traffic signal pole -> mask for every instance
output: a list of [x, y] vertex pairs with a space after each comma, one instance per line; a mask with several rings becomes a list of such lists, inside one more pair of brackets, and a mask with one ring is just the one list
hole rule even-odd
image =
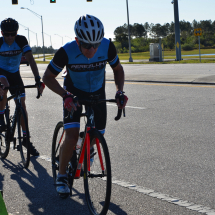
[[176, 61], [178, 61], [182, 60], [181, 57], [181, 48], [180, 35], [180, 31], [179, 16], [178, 1], [179, 0], [174, 0], [172, 1], [174, 8], [174, 14], [175, 30], [175, 39], [176, 55]]

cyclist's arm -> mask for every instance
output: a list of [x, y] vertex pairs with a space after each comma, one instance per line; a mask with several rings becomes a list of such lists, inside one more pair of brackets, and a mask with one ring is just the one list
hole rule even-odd
[[124, 71], [122, 65], [119, 63], [121, 62], [119, 62], [116, 67], [112, 68], [114, 73], [114, 78], [117, 92], [119, 89], [119, 91], [123, 91], [124, 83]]
[[63, 97], [63, 95], [68, 91], [66, 91], [61, 87], [59, 83], [56, 79], [57, 75], [53, 74], [49, 68], [47, 68], [45, 72], [43, 77], [43, 81], [47, 87], [53, 91], [54, 92], [62, 97]]
[[35, 77], [40, 75], [39, 74], [38, 68], [34, 59], [31, 51], [29, 51], [25, 53], [25, 56], [30, 65], [32, 71]]

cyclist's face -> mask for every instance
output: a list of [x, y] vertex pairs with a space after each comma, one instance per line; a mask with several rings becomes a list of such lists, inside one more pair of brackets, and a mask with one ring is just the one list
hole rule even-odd
[[[95, 54], [98, 48], [95, 48], [91, 47], [90, 49], [86, 49], [81, 46], [81, 51], [84, 56], [88, 58], [92, 58]], [[80, 48], [80, 42], [79, 42], [77, 37], [75, 38], [78, 45]]]
[[5, 32], [1, 31], [1, 33], [3, 36], [5, 41], [8, 45], [12, 45], [14, 41], [17, 34], [17, 32]]

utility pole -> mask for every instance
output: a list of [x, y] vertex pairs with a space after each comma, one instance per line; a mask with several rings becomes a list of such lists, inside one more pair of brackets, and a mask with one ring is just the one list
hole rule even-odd
[[179, 0], [172, 0], [171, 4], [172, 2], [174, 9], [174, 14], [175, 30], [175, 39], [176, 55], [176, 61], [178, 61], [182, 60], [181, 57], [181, 48], [180, 35], [180, 31], [179, 16], [178, 1]]

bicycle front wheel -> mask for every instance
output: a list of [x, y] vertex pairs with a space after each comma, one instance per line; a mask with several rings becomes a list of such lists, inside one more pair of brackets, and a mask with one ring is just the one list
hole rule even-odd
[[[87, 154], [85, 151], [84, 166], [84, 184], [86, 201], [91, 214], [96, 215], [106, 215], [109, 207], [111, 194], [111, 186], [112, 182], [111, 175], [111, 167], [109, 153], [107, 145], [105, 140], [103, 136], [99, 131], [95, 130], [93, 130], [93, 131], [90, 135], [91, 143], [91, 147], [95, 142], [97, 138], [99, 141], [99, 147], [101, 152], [100, 154], [102, 159], [100, 161], [98, 148], [95, 144], [93, 147], [94, 149], [93, 153], [91, 148], [91, 161], [90, 174], [88, 173], [87, 168]], [[101, 163], [103, 163], [104, 170], [102, 172]]]
[[5, 159], [7, 156], [9, 152], [10, 148], [10, 126], [9, 115], [9, 111], [6, 107], [5, 112], [5, 116], [6, 126], [6, 130], [1, 132], [0, 135], [0, 155], [2, 159]]
[[[26, 115], [25, 110], [21, 107], [17, 116], [17, 128], [18, 134], [19, 148], [22, 161], [24, 168], [28, 168], [30, 160], [30, 141], [29, 132], [28, 123]], [[23, 131], [21, 131], [25, 129], [26, 133], [26, 135], [23, 135]], [[22, 127], [23, 125], [23, 129]]]
[[52, 143], [52, 153], [51, 155], [52, 169], [54, 184], [56, 181], [57, 176], [59, 169], [59, 160], [60, 146], [63, 142], [65, 138], [64, 132], [64, 128], [62, 120], [60, 123], [59, 121], [55, 128]]

